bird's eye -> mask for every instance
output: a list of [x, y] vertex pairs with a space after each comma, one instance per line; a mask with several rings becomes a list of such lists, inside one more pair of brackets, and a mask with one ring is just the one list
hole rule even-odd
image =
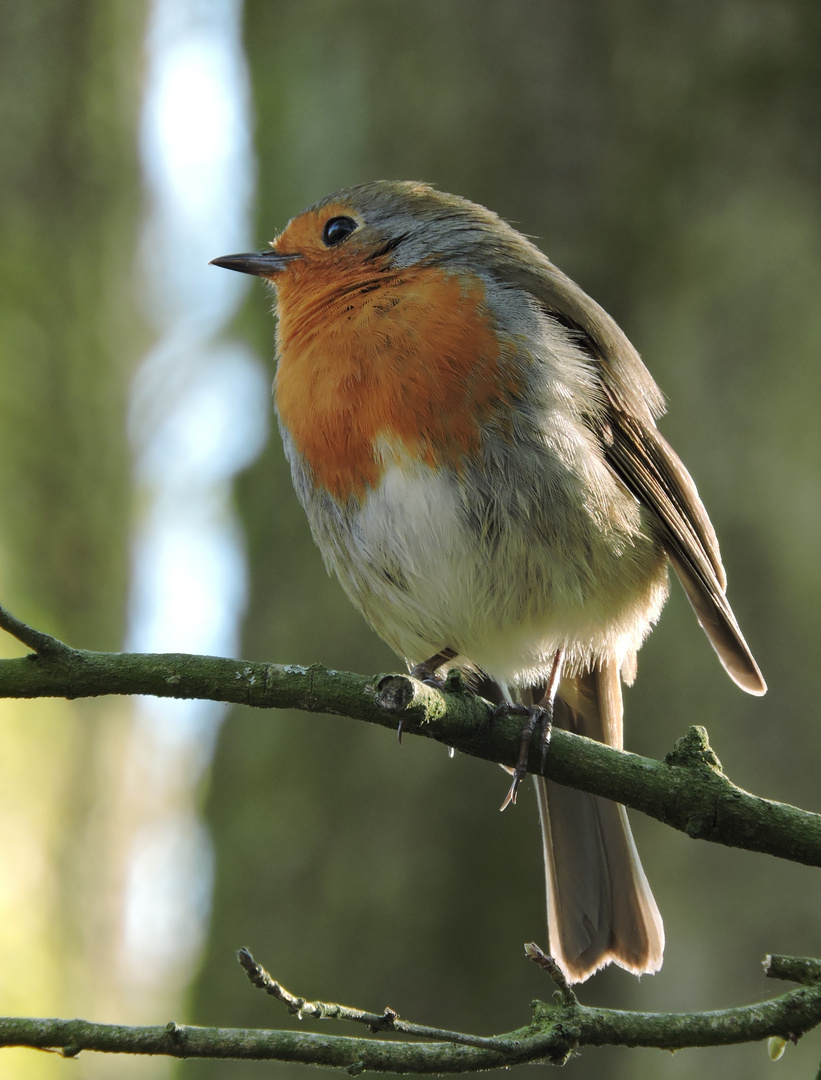
[[322, 240], [325, 245], [329, 247], [337, 245], [341, 242], [358, 227], [357, 222], [351, 218], [346, 216], [338, 216], [330, 219], [325, 223], [322, 234]]

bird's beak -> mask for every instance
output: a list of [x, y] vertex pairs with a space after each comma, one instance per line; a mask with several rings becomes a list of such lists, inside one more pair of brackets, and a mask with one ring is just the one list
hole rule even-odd
[[209, 265], [214, 265], [239, 272], [270, 278], [282, 271], [290, 262], [301, 257], [295, 254], [284, 254], [271, 250], [255, 253], [234, 254], [216, 258], [210, 261]]

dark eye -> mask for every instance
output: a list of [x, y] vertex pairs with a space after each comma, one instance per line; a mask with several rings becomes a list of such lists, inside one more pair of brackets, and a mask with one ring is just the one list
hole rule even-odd
[[335, 246], [341, 242], [358, 227], [357, 222], [351, 218], [346, 216], [338, 216], [330, 219], [325, 223], [322, 234], [322, 241], [327, 246]]

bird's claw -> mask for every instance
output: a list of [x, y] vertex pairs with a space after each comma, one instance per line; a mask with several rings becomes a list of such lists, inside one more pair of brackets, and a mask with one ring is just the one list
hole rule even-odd
[[440, 690], [444, 689], [446, 679], [436, 676], [437, 669], [458, 655], [453, 648], [445, 648], [424, 661], [414, 665], [410, 672], [410, 676], [417, 679], [425, 684]]
[[519, 786], [527, 773], [527, 766], [530, 744], [537, 726], [541, 726], [541, 771], [544, 772], [552, 727], [552, 711], [540, 705], [525, 706], [517, 703], [503, 703], [496, 708], [492, 715], [491, 722], [502, 716], [514, 714], [527, 717], [521, 733], [519, 756], [514, 770], [511, 786], [500, 808], [503, 812], [511, 803], [516, 804]]

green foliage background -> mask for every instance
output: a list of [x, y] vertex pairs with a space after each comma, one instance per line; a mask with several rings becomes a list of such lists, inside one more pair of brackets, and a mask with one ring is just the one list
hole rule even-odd
[[[765, 699], [747, 698], [726, 679], [678, 589], [641, 656], [637, 684], [627, 695], [627, 745], [660, 756], [691, 723], [705, 723], [732, 779], [757, 793], [820, 810], [821, 727], [818, 723], [821, 337], [821, 8], [809, 1], [725, 0], [721, 4], [535, 0], [245, 0], [246, 44], [252, 72], [258, 159], [257, 239], [260, 246], [305, 205], [338, 187], [377, 177], [424, 179], [489, 205], [529, 234], [620, 321], [670, 399], [663, 429], [698, 481], [722, 543], [733, 605], [770, 685]], [[299, 1024], [249, 987], [232, 958], [243, 944], [295, 993], [377, 1009], [387, 1004], [419, 1022], [488, 1033], [522, 1024], [531, 998], [550, 993], [543, 977], [523, 960], [522, 942], [546, 940], [536, 805], [497, 814], [507, 780], [493, 768], [347, 721], [235, 711], [224, 724], [203, 802], [217, 857], [210, 937], [185, 1009], [190, 1022], [246, 1026]], [[9, 607], [78, 645], [116, 649], [122, 641], [133, 496], [123, 422], [129, 374], [147, 339], [129, 291], [140, 200], [135, 137], [144, 6], [122, 2], [34, 0], [0, 5], [5, 34], [0, 37], [0, 498], [0, 584]], [[0, 845], [13, 850], [26, 821], [41, 820], [50, 867], [37, 891], [44, 911], [32, 924], [37, 959], [53, 980], [46, 1001], [13, 929], [3, 934], [2, 1012], [96, 1012], [106, 997], [105, 935], [93, 917], [95, 891], [117, 862], [116, 836], [87, 856], [112, 784], [123, 705], [99, 703], [41, 712], [38, 705], [4, 706], [5, 777]], [[640, 982], [617, 970], [604, 973], [581, 991], [586, 1002], [647, 1009], [721, 1008], [769, 994], [758, 963], [766, 952], [821, 953], [817, 871], [697, 843], [635, 817], [636, 838], [666, 922], [668, 945], [663, 972]], [[397, 666], [324, 572], [295, 499], [275, 432], [261, 457], [239, 480], [235, 495], [247, 534], [251, 588], [242, 649], [247, 657], [379, 672]], [[821, 1054], [815, 1035], [773, 1067], [761, 1046], [701, 1052], [596, 1051], [568, 1064], [569, 1076], [610, 1078], [807, 1076]], [[269, 361], [274, 343], [268, 298], [256, 285], [237, 329]], [[300, 1073], [289, 1067], [191, 1062], [174, 1067], [185, 1080]], [[97, 1075], [121, 1076], [122, 1062], [97, 1065]]]

